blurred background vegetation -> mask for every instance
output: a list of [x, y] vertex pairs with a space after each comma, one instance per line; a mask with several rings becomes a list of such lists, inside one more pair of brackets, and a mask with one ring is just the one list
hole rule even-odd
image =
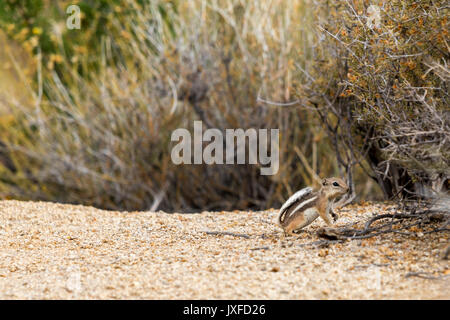
[[[141, 0], [88, 1], [4, 0], [0, 7], [0, 197], [77, 203], [109, 209], [185, 211], [245, 209], [261, 209], [279, 206], [294, 191], [307, 185], [317, 186], [320, 177], [339, 175], [348, 177], [358, 198], [376, 200], [422, 194], [424, 189], [448, 189], [449, 170], [448, 37], [448, 5], [443, 1], [394, 1], [378, 3], [383, 18], [378, 29], [366, 26], [368, 1], [196, 0], [185, 1]], [[174, 165], [170, 160], [171, 132], [179, 127], [192, 130], [193, 120], [202, 120], [205, 127], [218, 128], [280, 128], [280, 169], [275, 176], [261, 176], [257, 165]], [[81, 8], [81, 29], [68, 30], [66, 8], [73, 3]]]

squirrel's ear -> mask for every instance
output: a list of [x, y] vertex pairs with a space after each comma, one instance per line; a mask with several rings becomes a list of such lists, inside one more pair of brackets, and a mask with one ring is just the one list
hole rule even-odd
[[323, 179], [322, 180], [322, 185], [324, 185], [324, 187], [327, 183], [327, 179], [325, 178]]

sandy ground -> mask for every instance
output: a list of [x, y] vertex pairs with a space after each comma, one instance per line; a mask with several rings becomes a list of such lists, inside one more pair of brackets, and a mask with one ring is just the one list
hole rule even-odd
[[[391, 234], [365, 240], [352, 240], [323, 247], [309, 244], [320, 240], [314, 231], [325, 225], [319, 218], [299, 236], [282, 238], [280, 230], [272, 223], [276, 215], [274, 210], [259, 212], [204, 212], [197, 214], [169, 214], [161, 212], [110, 212], [89, 207], [38, 202], [0, 201], [0, 298], [5, 299], [450, 299], [450, 262], [439, 257], [440, 250], [449, 242], [448, 233], [440, 233], [409, 235]], [[337, 225], [341, 226], [357, 221], [361, 221], [390, 209], [387, 204], [348, 207], [341, 211]], [[405, 277], [409, 272], [426, 272], [434, 278]], [[214, 231], [236, 233], [237, 235], [214, 234]]]

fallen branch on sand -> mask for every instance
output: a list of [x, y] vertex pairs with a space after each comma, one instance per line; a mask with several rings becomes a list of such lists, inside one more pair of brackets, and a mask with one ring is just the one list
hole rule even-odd
[[[421, 226], [429, 223], [432, 221], [441, 221], [446, 220], [441, 226], [430, 231], [422, 232], [427, 233], [450, 231], [447, 227], [450, 220], [444, 213], [438, 213], [433, 210], [425, 210], [419, 211], [413, 210], [410, 214], [405, 213], [383, 214], [373, 217], [366, 222], [363, 229], [357, 229], [345, 227], [343, 228], [320, 228], [317, 232], [318, 236], [330, 240], [361, 239], [365, 239], [388, 233], [397, 233], [405, 235], [415, 235], [415, 233], [403, 232], [400, 230], [405, 230], [415, 226]], [[371, 227], [374, 222], [384, 219], [391, 219], [386, 223], [375, 227]], [[408, 224], [403, 224], [405, 220], [413, 220], [413, 222]]]
[[425, 279], [436, 280], [441, 280], [450, 276], [450, 275], [447, 275], [435, 276], [431, 273], [427, 272], [410, 272], [405, 275], [406, 278], [413, 277], [417, 277]]

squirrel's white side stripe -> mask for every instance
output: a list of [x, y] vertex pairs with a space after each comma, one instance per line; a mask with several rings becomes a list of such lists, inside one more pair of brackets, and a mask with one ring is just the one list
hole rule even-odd
[[298, 211], [304, 206], [314, 201], [319, 197], [315, 196], [310, 199], [306, 201], [300, 203], [295, 209], [290, 212], [288, 216], [285, 217], [287, 218], [291, 215]]
[[307, 187], [298, 191], [287, 200], [281, 208], [279, 212], [282, 213], [296, 201], [304, 196], [313, 192], [313, 189], [311, 187]]

